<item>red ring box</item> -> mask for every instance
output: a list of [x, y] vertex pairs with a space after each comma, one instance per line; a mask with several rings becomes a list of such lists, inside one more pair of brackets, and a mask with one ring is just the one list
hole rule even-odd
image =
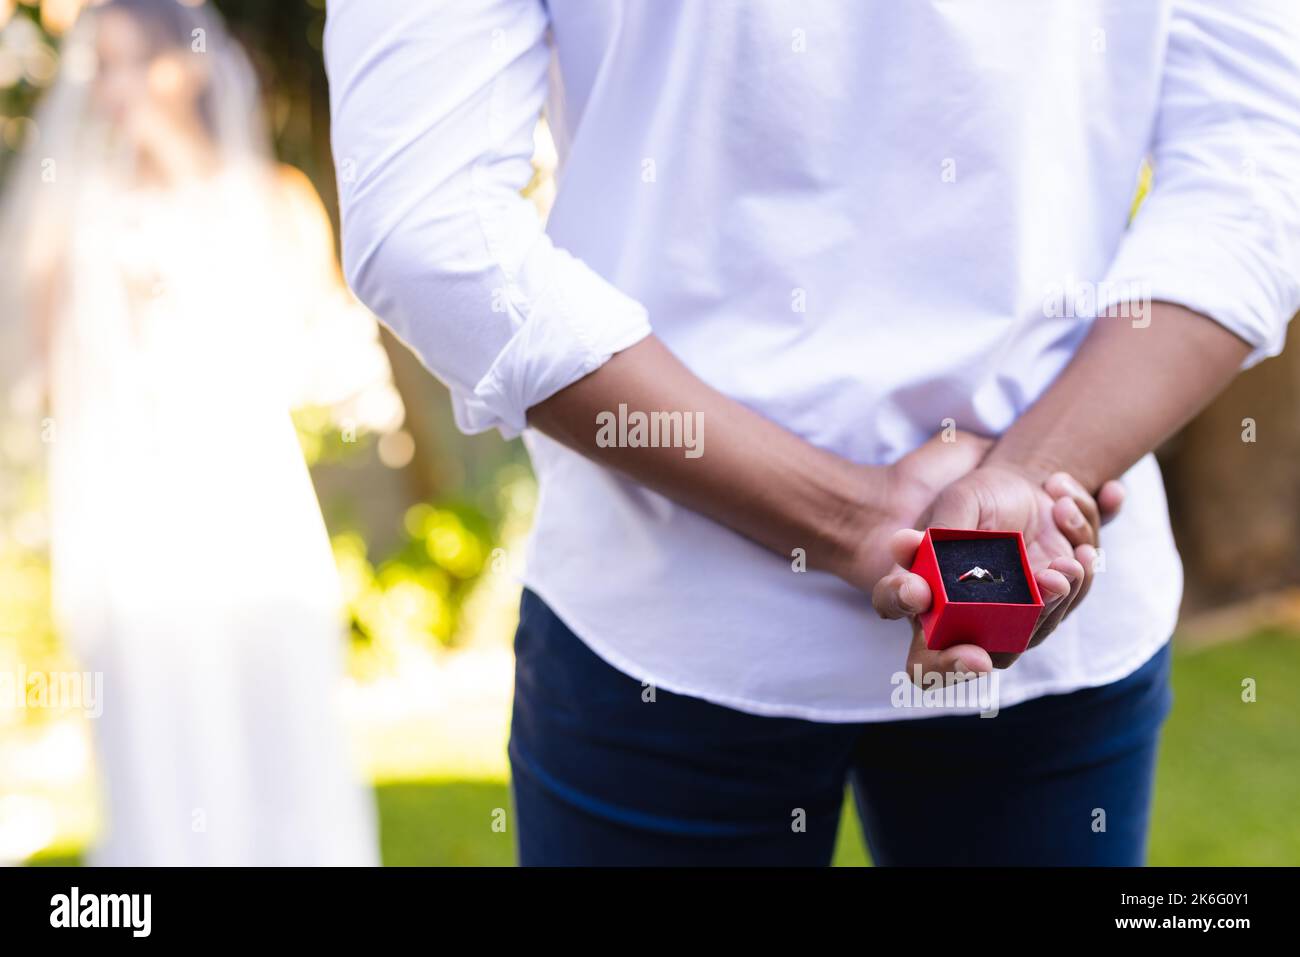
[[[1028, 560], [1022, 536], [1018, 531], [965, 530], [933, 527], [927, 529], [910, 570], [926, 579], [932, 593], [931, 609], [920, 616], [928, 648], [938, 650], [962, 643], [975, 644], [990, 652], [1024, 652], [1044, 606]], [[975, 565], [999, 572], [1005, 583], [958, 583], [956, 577]]]

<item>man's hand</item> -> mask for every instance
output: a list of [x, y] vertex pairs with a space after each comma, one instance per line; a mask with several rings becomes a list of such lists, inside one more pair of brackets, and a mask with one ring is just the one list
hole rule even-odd
[[919, 664], [923, 673], [979, 673], [1009, 666], [1019, 655], [992, 655], [975, 645], [958, 645], [937, 652], [927, 649], [917, 616], [930, 608], [932, 597], [926, 580], [908, 571], [924, 533], [915, 529], [933, 526], [974, 529], [1021, 530], [1031, 564], [1045, 607], [1030, 642], [1031, 647], [1043, 641], [1086, 593], [1091, 585], [1101, 524], [1118, 511], [1124, 495], [1120, 484], [1108, 481], [1094, 500], [1071, 476], [1060, 472], [1043, 481], [1032, 473], [1004, 463], [984, 464], [942, 490], [914, 527], [894, 532], [887, 545], [894, 567], [873, 588], [873, 604], [882, 618], [912, 618], [913, 638], [906, 666], [910, 675]]
[[[1032, 643], [1041, 642], [1088, 590], [1096, 550], [1098, 525], [1118, 509], [1123, 493], [1119, 485], [1102, 479], [1121, 474], [1188, 420], [1236, 374], [1251, 348], [1208, 317], [1166, 302], [1141, 304], [1150, 310], [1150, 324], [1135, 332], [1119, 305], [1093, 323], [1083, 345], [1050, 388], [1000, 438], [979, 469], [940, 496], [928, 522], [956, 527], [1020, 529], [1025, 535], [1037, 581], [1047, 606]], [[917, 531], [899, 531], [888, 543], [896, 566], [873, 590], [873, 603], [886, 618], [913, 617], [930, 607], [929, 589], [921, 578], [906, 573], [921, 537]], [[970, 644], [930, 653], [916, 627], [909, 663], [921, 663], [927, 671], [979, 671], [1009, 664], [1015, 656], [993, 658]], [[1086, 520], [1082, 527], [1072, 509], [1077, 507]], [[1097, 489], [1095, 505], [1084, 489]]]
[[990, 439], [967, 432], [939, 433], [891, 465], [882, 468], [862, 467], [865, 481], [873, 485], [870, 501], [877, 503], [874, 508], [862, 510], [851, 519], [857, 526], [857, 548], [849, 553], [845, 567], [831, 567], [831, 571], [868, 593], [882, 577], [889, 573], [895, 561], [889, 548], [891, 537], [899, 527], [915, 527], [941, 492], [976, 469], [993, 444]]

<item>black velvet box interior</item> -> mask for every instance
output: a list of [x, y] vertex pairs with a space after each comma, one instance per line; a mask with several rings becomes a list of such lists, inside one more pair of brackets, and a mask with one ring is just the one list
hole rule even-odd
[[[935, 552], [948, 600], [955, 602], [1032, 604], [1033, 600], [1021, 560], [1019, 547], [1015, 537], [933, 541]], [[1005, 579], [1001, 583], [970, 579], [958, 583], [957, 578], [977, 565]]]

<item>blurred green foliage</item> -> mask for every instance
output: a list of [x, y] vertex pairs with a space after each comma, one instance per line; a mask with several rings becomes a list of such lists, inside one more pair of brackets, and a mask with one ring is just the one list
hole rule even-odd
[[461, 606], [492, 552], [496, 536], [486, 516], [471, 506], [456, 502], [438, 506], [421, 502], [407, 510], [401, 543], [395, 552], [372, 563], [364, 537], [352, 531], [333, 536], [335, 559], [342, 575], [354, 638], [378, 651], [399, 642], [433, 639], [443, 644], [452, 644]]
[[[433, 502], [419, 502], [406, 509], [396, 546], [377, 556], [372, 554], [368, 529], [347, 527], [347, 521], [331, 522], [333, 553], [341, 576], [354, 645], [350, 666], [357, 678], [396, 668], [402, 647], [432, 642], [451, 647], [458, 640], [461, 608], [493, 558], [500, 559], [502, 526], [528, 517], [533, 497], [531, 474], [525, 466], [501, 467], [474, 499], [452, 496]], [[307, 462], [314, 468], [343, 465], [372, 454], [374, 435], [343, 436], [326, 409], [295, 409], [294, 421]]]
[[[24, 546], [10, 538], [0, 535], [0, 667], [7, 668], [20, 661], [28, 670], [50, 672], [64, 670], [67, 659], [56, 637], [50, 613], [50, 568], [45, 552], [38, 548]], [[32, 720], [52, 714], [49, 709], [32, 708], [22, 711], [22, 717]]]

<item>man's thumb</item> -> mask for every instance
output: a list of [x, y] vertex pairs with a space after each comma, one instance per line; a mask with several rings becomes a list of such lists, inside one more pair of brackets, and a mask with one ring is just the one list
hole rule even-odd
[[957, 484], [946, 488], [938, 495], [922, 519], [922, 528], [930, 526], [963, 529], [973, 529], [979, 527], [980, 512], [977, 497]]

